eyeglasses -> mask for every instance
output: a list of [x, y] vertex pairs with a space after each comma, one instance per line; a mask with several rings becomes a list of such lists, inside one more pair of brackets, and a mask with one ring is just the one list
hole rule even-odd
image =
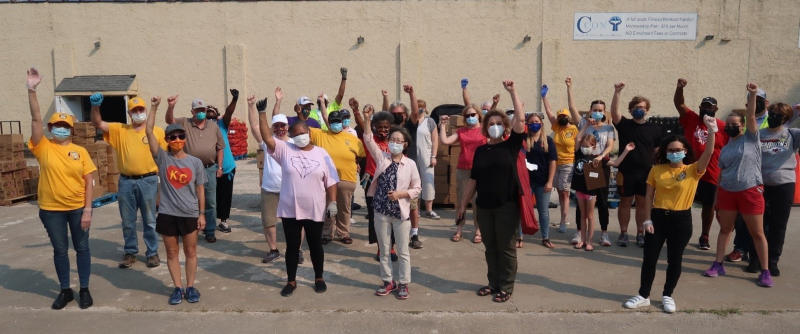
[[399, 139], [389, 139], [389, 142], [394, 143], [401, 144], [405, 143], [405, 140]]
[[472, 117], [477, 116], [477, 113], [471, 113], [467, 114], [467, 117]]
[[177, 139], [185, 140], [186, 138], [186, 134], [178, 134], [176, 135], [168, 135], [167, 138], [169, 141], [173, 141]]

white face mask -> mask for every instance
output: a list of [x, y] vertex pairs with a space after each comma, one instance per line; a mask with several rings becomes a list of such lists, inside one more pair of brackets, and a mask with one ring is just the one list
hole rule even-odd
[[404, 146], [403, 148], [403, 144], [390, 142], [388, 145], [388, 150], [389, 148], [390, 153], [394, 154], [398, 154], [402, 153]]
[[132, 113], [131, 116], [132, 121], [136, 124], [139, 124], [146, 121], [147, 117], [147, 114], [144, 112], [139, 112], [135, 113]]
[[488, 132], [491, 138], [495, 139], [499, 138], [504, 134], [504, 130], [505, 130], [504, 126], [499, 124], [496, 124], [489, 127]]
[[292, 137], [292, 138], [295, 145], [301, 148], [306, 147], [310, 142], [310, 138], [309, 134], [303, 134]]
[[581, 147], [581, 152], [585, 155], [590, 155], [594, 150], [593, 148], [589, 147]]

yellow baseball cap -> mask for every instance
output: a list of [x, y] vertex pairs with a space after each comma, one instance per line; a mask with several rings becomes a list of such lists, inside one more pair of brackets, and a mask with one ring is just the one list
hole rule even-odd
[[52, 114], [48, 122], [48, 124], [52, 124], [61, 122], [66, 123], [71, 127], [74, 127], [74, 117], [72, 114], [61, 112], [57, 112]]
[[141, 107], [146, 109], [146, 103], [143, 98], [138, 97], [134, 97], [128, 100], [128, 111], [130, 111], [138, 107]]
[[558, 116], [562, 115], [571, 116], [569, 109], [564, 108], [566, 109], [562, 109], [558, 112]]

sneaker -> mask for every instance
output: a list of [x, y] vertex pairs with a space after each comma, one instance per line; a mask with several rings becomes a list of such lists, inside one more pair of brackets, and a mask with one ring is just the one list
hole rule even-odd
[[698, 249], [703, 250], [710, 250], [711, 248], [708, 236], [704, 235], [702, 235], [699, 237], [698, 244]]
[[93, 299], [88, 289], [89, 288], [81, 288], [79, 291], [79, 299], [78, 304], [81, 309], [85, 309], [91, 307], [93, 304]]
[[577, 230], [573, 237], [570, 241], [571, 244], [574, 245], [578, 244], [578, 243], [582, 242], [582, 238], [580, 232], [578, 231]]
[[725, 270], [722, 262], [718, 262], [714, 261], [709, 269], [704, 272], [704, 276], [711, 277], [716, 277], [725, 275]]
[[637, 234], [636, 239], [636, 244], [641, 248], [643, 248], [645, 244], [644, 234]]
[[758, 285], [762, 287], [772, 287], [774, 284], [769, 270], [762, 270], [757, 282]]
[[209, 243], [215, 243], [217, 241], [216, 237], [212, 234], [205, 233], [205, 240]]
[[280, 257], [280, 251], [276, 249], [273, 250], [272, 250], [262, 259], [262, 263], [269, 263]]
[[398, 260], [398, 256], [394, 248], [393, 247], [390, 253], [390, 257], [392, 262], [397, 262]]
[[396, 298], [400, 300], [405, 300], [409, 298], [408, 284], [400, 284], [397, 290], [396, 294]]
[[296, 289], [296, 285], [294, 285], [287, 283], [282, 289], [280, 292], [280, 295], [284, 297], [288, 297], [292, 295], [294, 290]]
[[741, 262], [743, 259], [743, 252], [737, 249], [734, 249], [732, 252], [725, 256], [725, 260], [729, 262]]
[[63, 308], [70, 302], [74, 300], [74, 290], [67, 288], [69, 289], [62, 289], [55, 300], [51, 306], [51, 308], [55, 310], [59, 310]]
[[200, 295], [199, 291], [196, 288], [192, 287], [188, 287], [185, 292], [185, 297], [188, 303], [195, 303], [199, 301]]
[[433, 211], [428, 211], [430, 212], [424, 212], [422, 217], [435, 220], [439, 220], [440, 218], [440, 217], [437, 213]]
[[567, 223], [565, 222], [561, 222], [559, 225], [558, 232], [561, 233], [566, 233], [567, 227]]
[[620, 247], [627, 247], [629, 240], [629, 239], [626, 233], [623, 232], [622, 234], [621, 232], [617, 240], [617, 245]]
[[676, 305], [674, 299], [669, 296], [663, 296], [662, 299], [662, 304], [664, 312], [669, 313], [675, 313], [676, 311]]
[[744, 271], [750, 273], [757, 273], [761, 272], [761, 270], [760, 263], [757, 261], [749, 261], [748, 265], [744, 268]]
[[397, 284], [394, 280], [390, 282], [384, 281], [382, 286], [377, 289], [375, 293], [375, 295], [380, 296], [385, 296], [391, 294], [396, 288], [397, 290]]
[[360, 204], [353, 202], [351, 204], [351, 210], [354, 211], [359, 210], [363, 207]]
[[184, 295], [183, 291], [180, 287], [176, 287], [173, 291], [173, 292], [170, 296], [168, 301], [170, 305], [176, 305], [181, 303], [183, 299]]
[[639, 295], [637, 295], [628, 299], [623, 305], [626, 308], [630, 309], [634, 309], [645, 306], [649, 306], [650, 302], [649, 298], [645, 298]]
[[127, 269], [131, 268], [136, 261], [136, 256], [133, 254], [125, 254], [123, 257], [122, 261], [119, 262], [118, 267], [122, 269]]
[[227, 222], [223, 222], [221, 221], [217, 226], [217, 230], [224, 233], [229, 233], [231, 232], [231, 228]]
[[607, 232], [603, 232], [601, 235], [601, 240], [600, 244], [605, 247], [607, 247], [611, 246], [611, 241], [610, 243], [609, 237]]
[[147, 258], [147, 264], [146, 262], [147, 267], [151, 268], [158, 267], [160, 264], [160, 259], [158, 255], [154, 255]]
[[298, 257], [298, 265], [303, 264], [304, 262], [304, 258], [303, 251], [301, 250], [299, 250]]
[[423, 248], [422, 242], [419, 239], [418, 235], [413, 235], [409, 244], [410, 247], [414, 249], [419, 249]]
[[771, 276], [775, 277], [779, 277], [781, 273], [777, 265], [778, 264], [771, 264], [769, 267], [769, 269]]
[[327, 286], [324, 280], [315, 280], [315, 282], [314, 291], [317, 293], [323, 293], [327, 291]]

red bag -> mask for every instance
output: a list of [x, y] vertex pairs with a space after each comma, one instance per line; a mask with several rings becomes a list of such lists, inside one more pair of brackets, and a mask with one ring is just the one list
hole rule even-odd
[[521, 149], [517, 157], [516, 169], [518, 176], [518, 184], [520, 189], [519, 200], [520, 218], [523, 234], [532, 235], [539, 231], [539, 225], [535, 214], [536, 200], [531, 190], [528, 171], [526, 165], [526, 158], [525, 149]]

